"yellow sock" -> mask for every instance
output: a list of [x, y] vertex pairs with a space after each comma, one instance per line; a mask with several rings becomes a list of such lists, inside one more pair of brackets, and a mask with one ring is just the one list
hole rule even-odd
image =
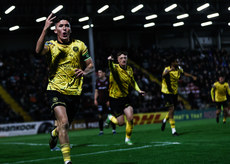
[[117, 118], [111, 115], [111, 117], [109, 118], [114, 124], [118, 125], [118, 120], [116, 119]]
[[129, 122], [130, 121], [126, 121], [126, 138], [129, 139], [131, 138], [131, 136], [133, 128], [133, 121]]
[[169, 122], [171, 126], [171, 128], [175, 128], [175, 120], [170, 118], [169, 121]]
[[61, 150], [63, 155], [64, 162], [67, 161], [71, 161], [70, 156], [70, 146], [67, 142], [66, 144], [62, 144], [61, 146]]
[[223, 122], [226, 122], [226, 117], [223, 117]]
[[57, 128], [54, 128], [56, 129], [52, 130], [51, 135], [54, 137], [58, 135], [57, 132]]

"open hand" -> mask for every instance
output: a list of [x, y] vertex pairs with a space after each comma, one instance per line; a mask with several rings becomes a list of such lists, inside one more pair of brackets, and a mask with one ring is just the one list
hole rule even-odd
[[46, 30], [52, 25], [53, 21], [56, 17], [55, 15], [54, 17], [52, 12], [48, 17], [45, 22], [44, 30]]

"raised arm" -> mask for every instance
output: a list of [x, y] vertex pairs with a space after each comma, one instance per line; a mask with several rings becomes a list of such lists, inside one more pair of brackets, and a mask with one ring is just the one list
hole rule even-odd
[[114, 70], [113, 69], [113, 64], [114, 58], [111, 56], [108, 57], [108, 62], [110, 71]]
[[184, 75], [188, 77], [190, 77], [194, 80], [197, 80], [197, 77], [188, 73], [184, 72]]
[[52, 15], [54, 14], [51, 13], [46, 20], [44, 27], [40, 36], [37, 42], [36, 46], [36, 50], [35, 50], [37, 54], [39, 54], [43, 55], [47, 53], [48, 51], [48, 49], [45, 45], [44, 47], [45, 37], [49, 28], [53, 22], [53, 18], [54, 19], [57, 17]]

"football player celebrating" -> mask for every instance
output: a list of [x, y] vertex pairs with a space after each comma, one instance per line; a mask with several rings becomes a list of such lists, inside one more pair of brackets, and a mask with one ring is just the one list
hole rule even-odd
[[[57, 127], [51, 132], [51, 136], [49, 144], [51, 149], [55, 147], [57, 143], [57, 137], [60, 143], [64, 161], [65, 164], [72, 164], [70, 157], [70, 146], [68, 132], [69, 126], [73, 119], [76, 113], [76, 106], [78, 106], [80, 102], [80, 96], [82, 91], [83, 77], [84, 76], [90, 73], [94, 70], [94, 65], [92, 60], [89, 54], [86, 45], [82, 41], [73, 39], [70, 36], [72, 31], [71, 30], [70, 19], [67, 17], [63, 17], [61, 16], [57, 18], [51, 13], [46, 20], [44, 27], [40, 36], [37, 42], [36, 49], [36, 53], [47, 56], [48, 60], [49, 70], [49, 74], [47, 90], [47, 94], [49, 101], [50, 107], [54, 114], [56, 118], [57, 123]], [[55, 28], [54, 32], [57, 36], [57, 40], [52, 40], [45, 42], [45, 38], [48, 31], [50, 27], [55, 20]], [[86, 66], [84, 70], [82, 66], [83, 62]]]
[[133, 126], [133, 108], [130, 101], [128, 96], [130, 87], [134, 88], [139, 94], [144, 95], [145, 92], [141, 90], [140, 89], [135, 80], [134, 81], [133, 71], [131, 67], [127, 65], [128, 57], [128, 53], [126, 52], [118, 52], [117, 56], [118, 64], [116, 64], [112, 61], [114, 60], [112, 56], [108, 57], [110, 73], [110, 79], [109, 96], [110, 106], [113, 112], [114, 112], [114, 116], [110, 114], [108, 117], [106, 122], [108, 123], [111, 121], [115, 124], [121, 126], [125, 124], [124, 115], [125, 115], [127, 120], [126, 123], [126, 134], [125, 143], [128, 145], [132, 145], [131, 137]]
[[179, 65], [179, 61], [177, 57], [173, 56], [169, 58], [169, 61], [170, 65], [166, 67], [165, 68], [162, 74], [162, 87], [161, 92], [163, 93], [165, 102], [165, 106], [168, 110], [168, 113], [164, 119], [163, 118], [161, 129], [163, 132], [165, 129], [166, 123], [168, 119], [171, 126], [173, 136], [178, 136], [178, 133], [176, 132], [174, 116], [174, 111], [177, 105], [178, 91], [178, 82], [182, 74], [183, 75], [193, 78], [194, 81], [195, 79], [196, 81], [197, 77], [183, 71], [183, 70]]

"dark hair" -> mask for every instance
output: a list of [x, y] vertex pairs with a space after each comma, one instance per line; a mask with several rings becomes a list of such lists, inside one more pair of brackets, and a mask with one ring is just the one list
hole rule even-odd
[[225, 73], [221, 72], [220, 73], [219, 72], [217, 76], [218, 78], [221, 77], [225, 78], [226, 77]]
[[121, 51], [117, 53], [117, 57], [118, 57], [123, 54], [127, 56], [128, 56], [128, 52], [125, 51]]
[[99, 68], [98, 67], [97, 72], [99, 71], [106, 72], [105, 69], [106, 68]]
[[177, 60], [178, 58], [178, 56], [174, 55], [173, 55], [168, 58], [169, 64], [171, 64]]
[[69, 17], [65, 15], [61, 15], [57, 16], [54, 20], [54, 23], [55, 25], [62, 20], [66, 20], [71, 24], [72, 19]]

